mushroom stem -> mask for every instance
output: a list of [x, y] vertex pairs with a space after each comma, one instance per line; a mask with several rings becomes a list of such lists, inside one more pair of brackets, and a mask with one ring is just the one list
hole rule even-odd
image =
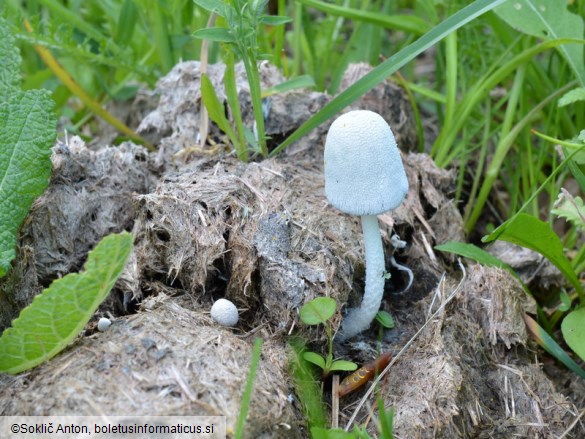
[[384, 254], [377, 216], [373, 215], [366, 215], [361, 217], [362, 226], [364, 238], [365, 260], [366, 264], [366, 281], [364, 295], [361, 303], [359, 307], [351, 309], [343, 321], [341, 330], [337, 337], [341, 340], [350, 338], [368, 328], [375, 317], [380, 307], [383, 295], [385, 278], [384, 277], [385, 267]]

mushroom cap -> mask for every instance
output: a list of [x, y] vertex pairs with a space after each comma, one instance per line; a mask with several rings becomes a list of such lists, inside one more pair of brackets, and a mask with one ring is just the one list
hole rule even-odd
[[339, 210], [354, 215], [377, 215], [396, 208], [401, 204], [408, 191], [408, 182], [394, 136], [389, 126], [381, 116], [367, 109], [347, 112], [335, 120], [331, 126], [327, 135], [324, 154], [325, 192], [330, 203]]
[[238, 323], [239, 317], [238, 311], [235, 305], [230, 301], [226, 299], [221, 298], [216, 301], [212, 306], [211, 311], [211, 318], [219, 324], [223, 326], [234, 326]]
[[110, 327], [111, 323], [111, 321], [107, 318], [103, 317], [101, 318], [100, 318], [97, 324], [97, 328], [100, 332], [104, 332], [105, 331]]

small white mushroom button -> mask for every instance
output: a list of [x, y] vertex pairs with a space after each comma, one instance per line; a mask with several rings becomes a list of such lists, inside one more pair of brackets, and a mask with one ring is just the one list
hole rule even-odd
[[215, 322], [221, 325], [230, 327], [234, 326], [238, 323], [239, 317], [238, 311], [235, 305], [231, 301], [222, 298], [216, 301], [213, 305], [211, 309], [211, 316]]
[[97, 326], [98, 330], [102, 332], [107, 331], [110, 326], [112, 322], [107, 318], [103, 317], [99, 319]]

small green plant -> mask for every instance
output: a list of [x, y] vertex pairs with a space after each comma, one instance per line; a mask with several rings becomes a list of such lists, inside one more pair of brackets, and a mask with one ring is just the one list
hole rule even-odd
[[357, 369], [357, 365], [352, 362], [344, 360], [333, 360], [333, 331], [329, 321], [336, 311], [336, 302], [332, 298], [322, 297], [318, 297], [306, 303], [300, 310], [300, 317], [303, 322], [308, 325], [312, 325], [323, 324], [327, 333], [328, 339], [328, 354], [324, 357], [314, 352], [303, 352], [303, 359], [321, 368], [323, 372], [323, 377], [327, 376], [334, 371], [352, 371]]
[[[232, 128], [226, 131], [226, 122], [219, 116], [218, 107], [219, 100], [207, 79], [203, 78], [202, 95], [204, 103], [208, 109], [211, 117], [225, 131], [233, 145], [240, 160], [247, 161], [248, 157], [248, 144], [256, 152], [264, 157], [268, 156], [264, 123], [261, 88], [257, 62], [270, 56], [259, 53], [258, 36], [262, 25], [277, 26], [291, 20], [287, 17], [263, 15], [268, 0], [254, 0], [250, 1], [236, 0], [221, 2], [210, 0], [194, 0], [197, 5], [206, 10], [219, 16], [223, 21], [224, 26], [219, 25], [215, 27], [200, 29], [193, 34], [194, 37], [222, 43], [224, 47], [224, 60], [226, 64], [226, 71], [224, 82], [227, 98], [236, 125], [237, 135]], [[255, 122], [253, 132], [244, 126], [237, 98], [235, 83], [235, 67], [236, 58], [241, 59], [245, 68], [249, 85]]]
[[[289, 343], [292, 349], [291, 366], [296, 394], [304, 413], [312, 439], [371, 439], [365, 428], [355, 425], [351, 431], [347, 432], [341, 429], [327, 427], [327, 418], [319, 381], [315, 379], [313, 371], [303, 354], [306, 348], [304, 342], [298, 338], [292, 338]], [[392, 439], [393, 423], [393, 409], [385, 410], [383, 400], [379, 394], [377, 397], [379, 417], [376, 423], [376, 427], [379, 433], [378, 437], [384, 439]]]
[[309, 430], [315, 427], [325, 427], [327, 424], [327, 416], [324, 402], [323, 402], [320, 384], [320, 380], [315, 378], [314, 369], [302, 355], [306, 350], [305, 342], [299, 337], [293, 337], [288, 341], [292, 352], [289, 356], [289, 362], [296, 395], [300, 402], [300, 406], [308, 426]]
[[384, 328], [389, 329], [393, 329], [395, 325], [394, 319], [393, 318], [389, 312], [382, 310], [377, 313], [376, 317], [376, 321]]
[[375, 319], [379, 326], [379, 339], [382, 339], [384, 333], [384, 329], [392, 329], [396, 326], [393, 318], [391, 314], [384, 310], [380, 310], [376, 315]]

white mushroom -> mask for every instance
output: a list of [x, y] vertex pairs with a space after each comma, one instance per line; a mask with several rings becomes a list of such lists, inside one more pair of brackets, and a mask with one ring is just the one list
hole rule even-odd
[[385, 266], [382, 242], [376, 215], [392, 210], [400, 205], [408, 192], [408, 182], [394, 136], [389, 126], [381, 116], [371, 111], [362, 110], [348, 112], [334, 121], [329, 130], [326, 141], [324, 154], [325, 192], [330, 203], [343, 212], [355, 215], [360, 215], [363, 229], [366, 267], [366, 282], [364, 296], [360, 306], [349, 311], [343, 322], [338, 338], [342, 340], [352, 337], [369, 327], [379, 309], [383, 295]]
[[97, 329], [101, 332], [108, 330], [111, 324], [111, 321], [107, 318], [103, 317], [101, 318], [100, 318], [97, 324]]
[[222, 298], [217, 300], [212, 306], [211, 311], [211, 317], [220, 325], [229, 327], [234, 326], [238, 323], [239, 317], [238, 311], [235, 305], [231, 301]]

